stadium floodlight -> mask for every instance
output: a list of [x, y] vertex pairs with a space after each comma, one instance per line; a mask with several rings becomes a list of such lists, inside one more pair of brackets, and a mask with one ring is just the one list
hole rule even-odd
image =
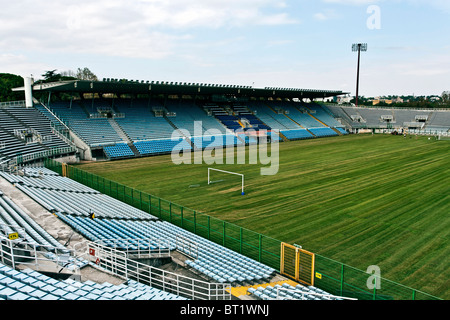
[[367, 43], [354, 43], [356, 44], [352, 44], [352, 51], [354, 52], [358, 52], [357, 74], [356, 93], [356, 107], [358, 107], [359, 87], [359, 80], [360, 60], [360, 52], [366, 52], [367, 50]]
[[245, 195], [244, 190], [244, 174], [237, 173], [223, 170], [212, 168], [208, 168], [208, 186], [212, 182], [210, 178], [210, 171], [216, 171], [228, 174], [236, 175], [241, 176], [242, 183], [242, 187], [241, 194], [244, 195]]

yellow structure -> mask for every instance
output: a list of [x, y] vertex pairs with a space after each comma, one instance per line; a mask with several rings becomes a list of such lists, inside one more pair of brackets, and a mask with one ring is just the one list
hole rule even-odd
[[280, 273], [304, 284], [314, 286], [315, 257], [313, 253], [292, 245], [286, 243], [282, 243], [281, 246]]
[[67, 177], [68, 175], [68, 167], [67, 163], [62, 163], [62, 175], [63, 177]]
[[262, 284], [260, 284], [249, 286], [243, 286], [235, 287], [231, 288], [231, 294], [236, 297], [238, 297], [244, 295], [249, 295], [248, 290], [250, 288], [255, 288], [262, 287], [264, 288], [270, 285], [270, 286], [274, 286], [277, 284], [281, 285], [285, 283], [288, 283], [294, 287], [299, 284], [298, 283], [291, 280], [282, 280], [284, 281], [279, 281]]

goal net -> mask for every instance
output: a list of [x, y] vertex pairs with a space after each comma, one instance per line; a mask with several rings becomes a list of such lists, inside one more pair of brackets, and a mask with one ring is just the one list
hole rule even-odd
[[226, 174], [229, 174], [242, 177], [241, 178], [241, 194], [243, 195], [245, 194], [244, 189], [244, 174], [222, 170], [213, 168], [208, 168], [208, 185], [215, 182], [219, 182], [217, 181], [213, 181], [212, 178], [212, 173], [214, 172], [218, 172]]

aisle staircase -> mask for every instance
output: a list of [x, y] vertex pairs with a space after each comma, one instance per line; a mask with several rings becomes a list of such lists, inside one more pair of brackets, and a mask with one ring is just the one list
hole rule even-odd
[[116, 132], [122, 140], [128, 144], [132, 143], [131, 139], [128, 136], [125, 132], [113, 118], [108, 118], [108, 121], [111, 126]]
[[[340, 136], [343, 135], [340, 131], [333, 127], [331, 127], [316, 117], [312, 114], [310, 113], [312, 112], [307, 112], [307, 114], [320, 123], [326, 127], [329, 127], [330, 128]], [[310, 110], [307, 106], [306, 108], [309, 110]]]

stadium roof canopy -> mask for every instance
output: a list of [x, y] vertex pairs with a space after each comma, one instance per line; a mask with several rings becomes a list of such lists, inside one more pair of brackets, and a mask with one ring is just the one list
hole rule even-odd
[[[301, 99], [305, 98], [309, 99], [326, 98], [347, 94], [347, 93], [336, 90], [323, 90], [307, 89], [285, 88], [274, 87], [256, 88], [249, 86], [196, 83], [148, 81], [135, 81], [111, 79], [104, 79], [104, 81], [75, 80], [46, 83], [38, 83], [33, 85], [33, 91], [58, 93], [94, 93], [109, 94], [107, 93], [122, 94], [183, 95], [203, 95], [210, 96], [217, 95], [242, 97], [286, 98], [291, 99], [296, 98]], [[25, 90], [22, 88], [16, 88], [15, 90]]]

